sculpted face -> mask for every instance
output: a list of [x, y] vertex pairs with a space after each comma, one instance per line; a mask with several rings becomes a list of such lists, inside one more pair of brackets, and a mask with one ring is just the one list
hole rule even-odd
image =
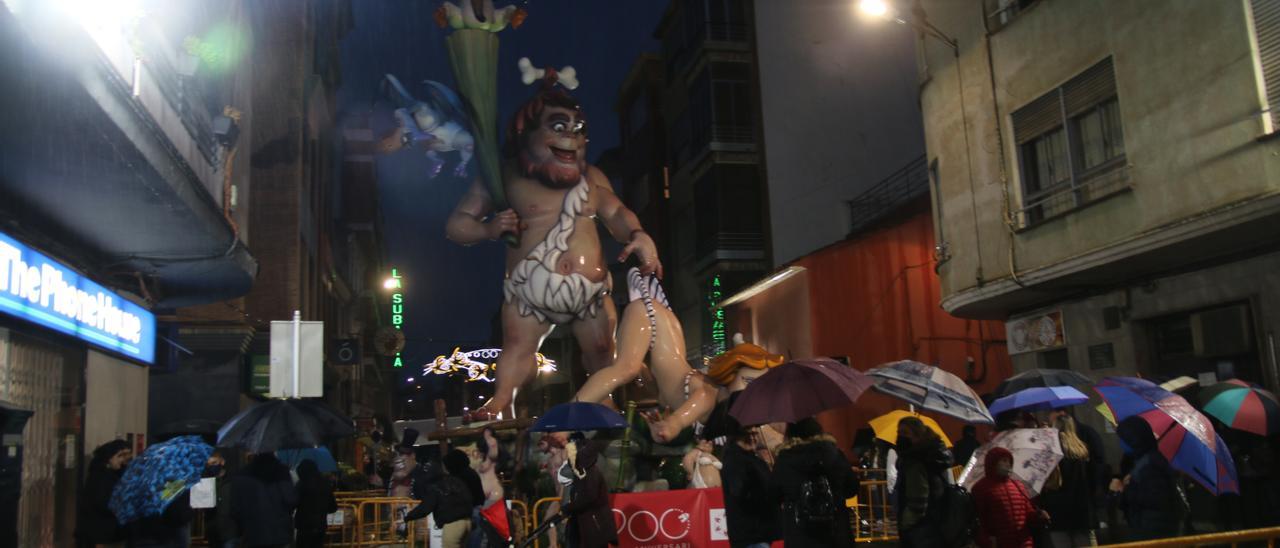
[[565, 189], [574, 185], [584, 176], [586, 168], [585, 154], [586, 150], [586, 123], [577, 111], [561, 107], [549, 106], [542, 111], [537, 128], [526, 135], [519, 157], [521, 168], [525, 175], [535, 177], [548, 186]]

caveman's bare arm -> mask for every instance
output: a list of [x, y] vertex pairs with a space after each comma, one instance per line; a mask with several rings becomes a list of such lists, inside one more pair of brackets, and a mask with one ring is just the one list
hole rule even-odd
[[662, 277], [662, 266], [659, 260], [655, 244], [651, 238], [643, 229], [636, 215], [624, 205], [614, 192], [606, 176], [597, 167], [589, 166], [587, 173], [588, 180], [592, 185], [597, 201], [597, 216], [616, 241], [627, 245], [617, 259], [622, 262], [634, 252], [641, 261], [640, 271], [644, 274], [656, 274]]
[[517, 233], [519, 229], [519, 220], [515, 212], [509, 209], [498, 213], [487, 223], [483, 220], [493, 212], [493, 206], [491, 198], [480, 179], [476, 179], [455, 208], [446, 223], [446, 235], [450, 240], [463, 245], [471, 245], [487, 240], [493, 240], [507, 232]]

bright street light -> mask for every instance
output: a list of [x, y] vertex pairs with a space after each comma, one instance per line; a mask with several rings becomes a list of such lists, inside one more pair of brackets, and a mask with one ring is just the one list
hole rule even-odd
[[394, 278], [387, 278], [384, 282], [384, 289], [394, 289], [400, 287], [400, 281]]
[[414, 382], [415, 378], [414, 377], [410, 377], [406, 379], [406, 382], [410, 383]]
[[889, 11], [889, 5], [883, 0], [860, 0], [858, 8], [861, 13], [868, 16], [879, 18], [887, 18]]

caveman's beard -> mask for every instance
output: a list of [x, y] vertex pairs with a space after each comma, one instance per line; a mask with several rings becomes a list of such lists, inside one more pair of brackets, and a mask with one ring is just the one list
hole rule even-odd
[[536, 178], [545, 185], [554, 188], [567, 188], [576, 185], [581, 179], [586, 168], [585, 159], [574, 165], [567, 164], [557, 161], [554, 156], [537, 164], [530, 156], [526, 148], [522, 148], [518, 155], [521, 172], [526, 176]]

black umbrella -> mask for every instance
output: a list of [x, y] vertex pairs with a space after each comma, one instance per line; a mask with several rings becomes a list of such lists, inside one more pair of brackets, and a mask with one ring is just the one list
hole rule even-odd
[[999, 397], [1006, 396], [1027, 388], [1061, 386], [1082, 387], [1086, 388], [1091, 386], [1095, 383], [1086, 376], [1073, 370], [1057, 369], [1034, 369], [1010, 377], [1004, 381], [996, 388], [995, 395]]
[[354, 434], [352, 420], [320, 400], [297, 399], [280, 399], [260, 403], [242, 412], [231, 419], [218, 430], [218, 447], [239, 447], [254, 453], [272, 452], [281, 449], [294, 449], [320, 446], [330, 440]]

